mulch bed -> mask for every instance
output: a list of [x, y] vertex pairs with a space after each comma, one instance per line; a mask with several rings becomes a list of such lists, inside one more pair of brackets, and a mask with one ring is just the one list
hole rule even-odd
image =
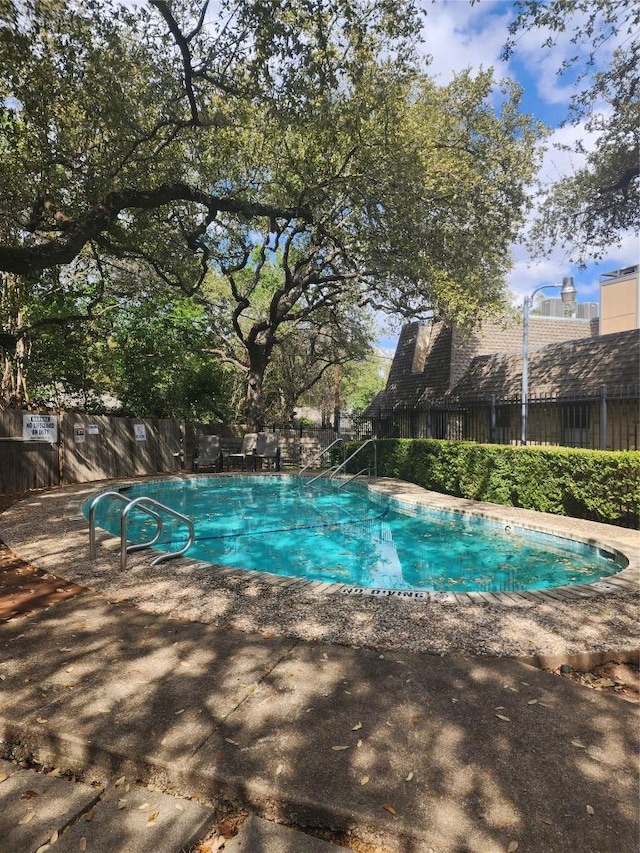
[[[13, 554], [0, 539], [0, 623], [17, 617], [31, 614], [88, 591], [83, 587], [45, 572], [22, 561]], [[0, 513], [22, 497], [21, 495], [0, 495]]]

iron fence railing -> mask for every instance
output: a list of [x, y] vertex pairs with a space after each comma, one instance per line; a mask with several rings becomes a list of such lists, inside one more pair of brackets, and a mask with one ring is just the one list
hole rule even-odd
[[[519, 396], [500, 398], [494, 395], [489, 399], [446, 399], [402, 405], [370, 407], [367, 416], [355, 420], [352, 427], [352, 437], [361, 440], [373, 437], [428, 438], [474, 441], [480, 443], [519, 444], [521, 432], [521, 400]], [[640, 394], [637, 386], [612, 389], [602, 386], [597, 392], [568, 395], [529, 394], [528, 444], [612, 450], [636, 450], [640, 448]]]

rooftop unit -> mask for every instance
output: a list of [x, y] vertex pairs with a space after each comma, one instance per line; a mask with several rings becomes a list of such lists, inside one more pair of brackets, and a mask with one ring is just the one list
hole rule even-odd
[[592, 319], [598, 317], [599, 311], [598, 303], [594, 302], [580, 303], [563, 303], [562, 299], [558, 298], [547, 298], [542, 300], [541, 305], [542, 316], [547, 317], [585, 319]]

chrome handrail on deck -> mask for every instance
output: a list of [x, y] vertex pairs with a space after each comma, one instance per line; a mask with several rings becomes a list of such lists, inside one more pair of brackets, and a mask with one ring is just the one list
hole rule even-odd
[[[186, 544], [179, 550], [160, 555], [151, 561], [151, 565], [155, 566], [162, 562], [182, 556], [193, 544], [194, 535], [194, 528], [192, 520], [185, 515], [147, 496], [141, 496], [130, 501], [123, 511], [121, 517], [121, 570], [126, 569], [127, 555], [129, 550], [140, 550], [150, 546], [151, 542], [132, 546], [128, 549], [126, 545], [128, 520], [129, 513], [135, 508], [139, 507], [148, 512], [149, 508], [144, 504], [150, 504], [162, 512], [186, 523], [189, 531]], [[152, 540], [153, 544], [158, 540], [161, 530], [162, 521], [158, 535]]]
[[342, 488], [355, 479], [366, 472], [370, 477], [372, 468], [366, 467], [349, 477], [341, 481], [337, 488], [338, 489]]
[[[121, 516], [120, 527], [120, 567], [123, 572], [126, 568], [128, 553], [149, 548], [158, 542], [163, 532], [163, 522], [161, 513], [165, 513], [185, 522], [188, 528], [188, 536], [185, 545], [179, 550], [160, 555], [150, 562], [153, 567], [164, 561], [181, 556], [192, 546], [195, 534], [192, 520], [185, 515], [147, 496], [143, 496], [133, 499], [126, 497], [119, 492], [109, 491], [99, 494], [92, 502], [89, 509], [89, 526], [90, 558], [95, 560], [95, 510], [100, 501], [107, 497], [116, 498], [126, 504]], [[148, 541], [127, 546], [128, 517], [134, 507], [156, 519], [157, 527], [155, 535]]]
[[[95, 514], [96, 508], [101, 501], [106, 498], [115, 498], [127, 504], [131, 503], [131, 499], [116, 491], [105, 491], [96, 496], [90, 504], [88, 516], [89, 526], [89, 543], [90, 559], [95, 559], [96, 553]], [[158, 513], [151, 509], [144, 510], [151, 516], [155, 518], [159, 528], [157, 535], [154, 539], [151, 544], [155, 544], [160, 535], [162, 526], [162, 520]]]
[[[303, 467], [297, 472], [297, 477], [300, 478], [302, 474], [316, 462], [321, 459], [324, 454], [325, 454], [338, 443], [344, 443], [344, 438], [339, 437], [324, 448]], [[312, 483], [324, 475], [328, 471], [323, 471], [306, 482], [305, 485]], [[334, 470], [331, 468], [327, 470]]]
[[[377, 454], [376, 439], [369, 439], [362, 444], [346, 459], [333, 471], [329, 478], [329, 482], [332, 482], [338, 472], [343, 468], [369, 444], [373, 444], [374, 454], [374, 466], [373, 470], [374, 472], [373, 476], [377, 478]], [[371, 468], [364, 468], [358, 473], [362, 473], [366, 470], [371, 471]]]

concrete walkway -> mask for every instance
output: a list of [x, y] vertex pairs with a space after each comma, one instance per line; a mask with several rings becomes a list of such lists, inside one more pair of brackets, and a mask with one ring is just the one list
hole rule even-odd
[[[51, 850], [175, 852], [198, 837], [230, 807], [243, 808], [269, 821], [336, 830], [399, 853], [537, 852], [630, 853], [638, 848], [638, 717], [634, 706], [509, 659], [443, 657], [319, 644], [182, 622], [109, 601], [96, 594], [86, 594], [0, 626], [0, 747], [4, 756], [33, 760], [54, 774], [44, 775], [2, 764], [0, 773], [0, 841], [1, 853], [33, 853], [59, 834]], [[263, 825], [253, 820], [226, 850], [259, 853], [321, 851], [315, 839], [299, 835], [256, 841]], [[71, 801], [61, 810], [39, 808], [46, 798], [37, 785], [63, 783]], [[69, 773], [82, 780], [73, 784], [61, 778]]]

